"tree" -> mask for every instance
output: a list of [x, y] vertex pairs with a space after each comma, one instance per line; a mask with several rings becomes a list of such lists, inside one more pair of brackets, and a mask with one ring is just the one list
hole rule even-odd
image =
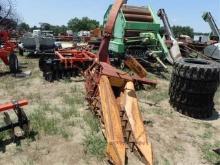
[[40, 23], [41, 29], [44, 30], [51, 30], [51, 25], [48, 23]]
[[11, 29], [11, 30], [16, 28], [18, 20], [19, 20], [18, 14], [17, 14], [15, 9], [15, 5], [13, 1], [14, 0], [1, 0], [0, 3], [0, 24], [1, 28], [7, 29]]
[[87, 17], [82, 17], [84, 18], [80, 19], [76, 17], [74, 18], [70, 20], [69, 20], [68, 24], [68, 28], [72, 30], [74, 32], [84, 31], [88, 31], [97, 28], [95, 27], [99, 27], [99, 22], [95, 20], [91, 19]]
[[33, 30], [39, 29], [35, 24], [34, 26], [30, 28], [31, 33]]
[[179, 37], [181, 35], [187, 35], [193, 38], [194, 34], [194, 32], [193, 28], [192, 28], [188, 26], [173, 26], [172, 29], [175, 36], [175, 37]]
[[54, 32], [55, 35], [61, 34], [65, 34], [67, 30], [67, 27], [65, 25], [59, 26], [54, 26], [52, 24], [50, 30]]
[[18, 31], [21, 32], [26, 32], [30, 30], [30, 26], [24, 22], [23, 22], [19, 24], [18, 27]]

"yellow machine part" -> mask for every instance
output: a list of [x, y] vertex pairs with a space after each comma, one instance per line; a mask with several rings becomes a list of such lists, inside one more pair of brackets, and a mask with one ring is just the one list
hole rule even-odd
[[143, 66], [133, 57], [132, 56], [128, 56], [125, 60], [125, 65], [139, 76], [142, 78], [146, 77], [147, 76], [147, 72]]
[[128, 121], [130, 125], [131, 131], [133, 135], [133, 139], [137, 150], [140, 152], [143, 157], [145, 163], [150, 165], [153, 164], [153, 159], [151, 145], [148, 140], [143, 122], [142, 116], [140, 111], [139, 108], [138, 102], [133, 82], [127, 82], [127, 85], [126, 83], [124, 93], [122, 96], [124, 99], [124, 105], [126, 116], [127, 114]]
[[102, 76], [100, 80], [99, 87], [99, 89], [102, 113], [104, 122], [106, 141], [107, 139], [107, 154], [113, 163], [117, 165], [124, 165], [125, 163], [125, 145], [124, 140], [121, 123], [120, 115], [119, 110], [120, 112], [118, 105], [116, 104], [116, 100], [111, 87], [109, 80], [107, 76]]
[[121, 91], [121, 95], [117, 97], [113, 93], [112, 86], [107, 76], [103, 75], [100, 79], [99, 86], [99, 92], [100, 96], [101, 108], [102, 119], [104, 122], [104, 133], [106, 137], [107, 143], [107, 154], [112, 162], [117, 165], [125, 165], [126, 149], [126, 144], [131, 147], [133, 151], [137, 151], [146, 165], [153, 165], [153, 156], [152, 152], [151, 145], [148, 140], [143, 121], [141, 113], [139, 109], [138, 101], [136, 96], [133, 82], [130, 81], [126, 83], [124, 87]]

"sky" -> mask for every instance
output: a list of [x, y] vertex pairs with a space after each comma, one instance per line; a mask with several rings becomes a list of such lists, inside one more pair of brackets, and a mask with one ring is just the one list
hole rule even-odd
[[[114, 0], [16, 0], [17, 7], [17, 11], [21, 17], [23, 21], [31, 25], [39, 25], [40, 22], [46, 22], [55, 25], [66, 25], [69, 20], [74, 17], [78, 17], [80, 18], [86, 16], [90, 18], [98, 20], [102, 23], [103, 17], [105, 12], [109, 5], [109, 4], [113, 4]], [[128, 4], [139, 6], [145, 6], [150, 5], [156, 13], [161, 7], [165, 9], [171, 24], [172, 25], [178, 25], [191, 26], [197, 32], [210, 32], [210, 28], [208, 24], [203, 21], [202, 17], [201, 17], [204, 11], [210, 11], [215, 19], [215, 21], [220, 29], [220, 0], [128, 0]]]

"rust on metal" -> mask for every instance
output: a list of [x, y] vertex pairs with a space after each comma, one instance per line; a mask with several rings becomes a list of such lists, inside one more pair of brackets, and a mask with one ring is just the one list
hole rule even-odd
[[132, 56], [128, 56], [125, 60], [125, 65], [129, 67], [129, 69], [130, 69], [136, 73], [136, 74], [142, 78], [143, 78], [147, 76], [147, 72], [143, 66], [133, 57]]
[[151, 145], [148, 140], [143, 122], [143, 119], [139, 108], [138, 101], [135, 91], [133, 81], [132, 83], [131, 81], [126, 83], [124, 91], [124, 106], [125, 110], [130, 126], [133, 137], [134, 143], [138, 152], [140, 152], [143, 156], [146, 163], [147, 164], [153, 164], [153, 156], [152, 152]]
[[115, 104], [116, 100], [112, 90], [111, 85], [107, 76], [102, 76], [99, 83], [99, 88], [100, 98], [103, 116], [104, 123], [105, 127], [105, 131], [107, 142], [107, 153], [114, 164], [120, 165], [124, 165], [125, 163], [125, 145], [122, 130], [120, 115], [119, 111], [119, 107]]
[[104, 29], [104, 32], [101, 44], [97, 55], [98, 55], [99, 61], [102, 62], [110, 63], [109, 57], [108, 54], [108, 48], [109, 44], [112, 34], [113, 28], [115, 24], [116, 19], [119, 11], [124, 2], [124, 0], [116, 0], [115, 4], [113, 5], [109, 16], [109, 20], [108, 20]]
[[[98, 59], [86, 70], [84, 74], [85, 78], [86, 98], [92, 111], [100, 120], [103, 133], [107, 141], [107, 154], [110, 161], [114, 164], [119, 165], [125, 165], [126, 153], [125, 146], [129, 146], [132, 151], [136, 151], [144, 161], [145, 164], [153, 165], [153, 159], [151, 145], [147, 137], [139, 108], [137, 99], [134, 88], [134, 83], [138, 82], [142, 84], [156, 85], [155, 81], [148, 80], [145, 78], [146, 72], [139, 67], [138, 63], [135, 63], [134, 70], [141, 76], [130, 76], [128, 73], [121, 71], [110, 65], [108, 50], [109, 44], [117, 15], [123, 4], [124, 0], [116, 0], [116, 2], [113, 6], [108, 20], [104, 30], [102, 41], [97, 55]], [[130, 61], [129, 65], [133, 65], [134, 61]]]

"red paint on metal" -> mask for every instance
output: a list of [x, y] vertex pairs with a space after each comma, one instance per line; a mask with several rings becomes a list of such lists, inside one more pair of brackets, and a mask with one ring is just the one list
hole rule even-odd
[[112, 33], [114, 28], [115, 22], [117, 18], [118, 13], [124, 2], [124, 0], [116, 0], [116, 1], [112, 7], [111, 12], [110, 10], [109, 18], [104, 29], [104, 33], [100, 47], [97, 55], [100, 62], [105, 62], [110, 64], [110, 62], [108, 52], [109, 43], [112, 36]]
[[58, 59], [59, 59], [62, 64], [63, 62], [66, 69], [69, 65], [72, 68], [77, 62], [81, 62], [82, 63], [91, 61], [91, 62], [95, 60], [97, 56], [94, 54], [86, 50], [69, 49], [62, 49], [60, 50], [55, 52], [55, 54], [57, 58]]
[[[9, 110], [14, 109], [16, 105], [11, 102], [11, 103], [0, 104], [0, 112], [8, 111]], [[21, 107], [27, 105], [28, 105], [28, 100], [24, 99], [22, 100], [21, 100], [17, 102], [20, 108]]]
[[0, 31], [0, 39], [2, 43], [1, 42], [2, 46], [1, 48], [0, 46], [0, 58], [4, 63], [5, 65], [9, 65], [9, 61], [8, 59], [9, 55], [11, 55], [14, 51], [15, 47], [16, 49], [16, 44], [13, 44], [15, 43], [9, 41], [10, 37], [9, 38], [9, 33], [6, 31]]

